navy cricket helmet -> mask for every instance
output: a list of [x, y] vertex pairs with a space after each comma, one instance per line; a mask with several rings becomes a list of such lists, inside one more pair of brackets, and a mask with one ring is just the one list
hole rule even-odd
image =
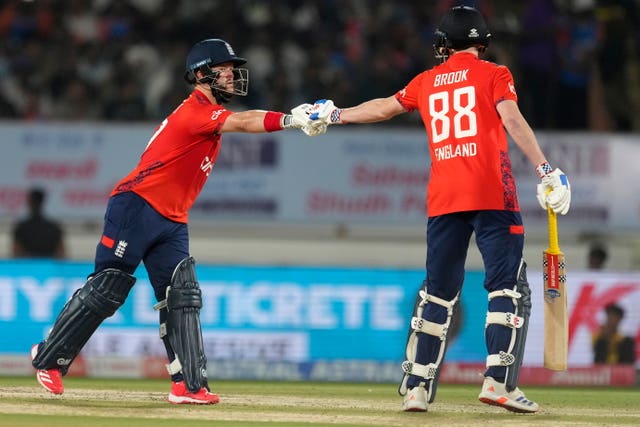
[[442, 18], [434, 35], [434, 48], [436, 57], [445, 60], [449, 55], [448, 49], [462, 50], [472, 46], [478, 46], [481, 53], [484, 52], [489, 44], [491, 34], [482, 15], [477, 9], [467, 6], [457, 6], [450, 9]]
[[[238, 57], [229, 43], [221, 39], [212, 38], [203, 40], [195, 44], [190, 50], [187, 56], [186, 63], [185, 79], [189, 84], [202, 83], [209, 83], [211, 90], [219, 103], [228, 102], [232, 95], [238, 95], [245, 96], [248, 92], [248, 69], [239, 67], [247, 62], [245, 58]], [[211, 67], [228, 62], [232, 62], [233, 66], [233, 89], [218, 83], [218, 78], [221, 72], [212, 70]], [[197, 79], [196, 72], [198, 71], [202, 72], [203, 77]]]

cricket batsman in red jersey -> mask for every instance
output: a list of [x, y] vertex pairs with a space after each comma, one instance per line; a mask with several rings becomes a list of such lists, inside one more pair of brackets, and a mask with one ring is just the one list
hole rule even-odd
[[310, 112], [310, 118], [322, 125], [380, 122], [406, 112], [419, 111], [426, 129], [432, 163], [427, 191], [427, 240], [426, 278], [417, 296], [406, 348], [406, 360], [402, 365], [404, 376], [398, 392], [404, 397], [403, 410], [424, 412], [435, 398], [440, 370], [446, 351], [447, 336], [463, 284], [465, 262], [471, 235], [475, 233], [476, 242], [482, 255], [486, 272], [484, 286], [488, 293], [485, 335], [487, 350], [485, 378], [479, 401], [515, 412], [530, 413], [538, 411], [538, 404], [528, 399], [517, 386], [520, 368], [523, 360], [531, 302], [525, 263], [523, 259], [524, 232], [509, 155], [506, 131], [531, 162], [541, 180], [536, 192], [541, 208], [547, 210], [547, 205], [557, 213], [565, 214], [569, 211], [571, 191], [567, 176], [559, 169], [553, 169], [547, 161], [530, 127], [519, 111], [514, 81], [507, 67], [481, 60], [478, 56], [487, 48], [491, 36], [481, 13], [473, 7], [459, 6], [449, 10], [442, 19], [435, 34], [434, 47], [436, 56], [443, 63], [414, 77], [407, 86], [390, 97], [370, 100], [351, 108], [336, 108], [332, 100], [317, 100]]
[[124, 302], [136, 280], [133, 274], [140, 262], [144, 263], [158, 303], [154, 308], [159, 311], [160, 334], [167, 351], [172, 384], [168, 401], [175, 404], [216, 404], [220, 399], [209, 387], [199, 314], [202, 303], [201, 291], [195, 273], [195, 261], [189, 254], [188, 213], [203, 187], [214, 165], [222, 143], [222, 134], [229, 132], [270, 132], [297, 127], [311, 136], [326, 132], [326, 126], [309, 126], [308, 104], [299, 105], [289, 114], [271, 111], [253, 110], [235, 113], [225, 108], [224, 104], [234, 95], [246, 96], [248, 88], [248, 69], [240, 67], [247, 61], [237, 56], [230, 45], [222, 39], [206, 39], [194, 45], [187, 56], [185, 80], [195, 86], [192, 93], [160, 124], [151, 137], [136, 167], [116, 185], [111, 194], [105, 215], [104, 230], [96, 251], [95, 268], [82, 288], [78, 289], [62, 310], [44, 341], [32, 347], [31, 356], [38, 382], [52, 394], [62, 394], [64, 390], [62, 379], [72, 362], [103, 320], [113, 315]]

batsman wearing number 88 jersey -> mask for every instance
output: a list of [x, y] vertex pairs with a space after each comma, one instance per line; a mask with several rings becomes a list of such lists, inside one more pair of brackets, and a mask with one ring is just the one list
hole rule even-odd
[[478, 400], [516, 412], [530, 413], [538, 411], [538, 405], [527, 398], [517, 386], [520, 368], [523, 360], [531, 303], [525, 263], [523, 259], [524, 231], [509, 154], [506, 130], [531, 162], [541, 181], [536, 191], [541, 208], [564, 214], [569, 210], [571, 191], [566, 175], [559, 169], [553, 169], [547, 161], [532, 130], [519, 111], [514, 80], [507, 67], [479, 59], [488, 46], [491, 35], [481, 13], [473, 7], [459, 6], [449, 10], [442, 19], [435, 34], [434, 49], [440, 64], [416, 76], [402, 89], [392, 96], [370, 100], [350, 108], [337, 108], [331, 100], [318, 100], [311, 109], [309, 117], [320, 125], [380, 122], [406, 112], [418, 111], [426, 128], [431, 159], [431, 169], [427, 192], [427, 240], [426, 278], [417, 295], [406, 347], [406, 359], [402, 366], [404, 374], [399, 388], [405, 411], [427, 411], [429, 403], [434, 401], [440, 372], [447, 348], [447, 336], [463, 285], [464, 269], [470, 238], [474, 233], [485, 267], [484, 286], [488, 294], [485, 333], [487, 353], [485, 379]]

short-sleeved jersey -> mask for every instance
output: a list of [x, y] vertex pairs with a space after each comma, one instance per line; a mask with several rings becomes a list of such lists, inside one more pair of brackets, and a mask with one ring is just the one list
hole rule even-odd
[[408, 111], [419, 110], [428, 135], [431, 160], [432, 160], [427, 199], [427, 211], [429, 217], [455, 212], [475, 210], [496, 210], [519, 211], [515, 183], [507, 150], [508, 140], [496, 107], [503, 100], [517, 101], [512, 75], [506, 67], [482, 60], [474, 54], [463, 52], [452, 55], [446, 62], [418, 75], [403, 89], [396, 94], [396, 98]]
[[211, 103], [202, 92], [196, 90], [160, 124], [151, 138], [136, 167], [114, 187], [111, 195], [131, 191], [141, 196], [163, 216], [173, 221], [187, 223], [189, 210], [204, 186], [216, 160], [220, 147], [221, 136], [220, 129], [228, 117], [232, 112], [219, 105]]

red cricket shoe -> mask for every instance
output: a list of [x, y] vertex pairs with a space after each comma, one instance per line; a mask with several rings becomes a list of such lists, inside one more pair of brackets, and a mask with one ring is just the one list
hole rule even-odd
[[[59, 369], [55, 368], [49, 369], [36, 369], [36, 378], [39, 384], [48, 391], [54, 394], [59, 395], [63, 394], [64, 390], [64, 386], [62, 380], [62, 376]], [[30, 354], [32, 362], [36, 356], [38, 351], [38, 344], [33, 344]]]
[[194, 393], [190, 392], [186, 387], [184, 381], [176, 382], [172, 382], [171, 391], [167, 399], [171, 404], [215, 404], [219, 402], [218, 394], [212, 393], [203, 387], [198, 392]]

